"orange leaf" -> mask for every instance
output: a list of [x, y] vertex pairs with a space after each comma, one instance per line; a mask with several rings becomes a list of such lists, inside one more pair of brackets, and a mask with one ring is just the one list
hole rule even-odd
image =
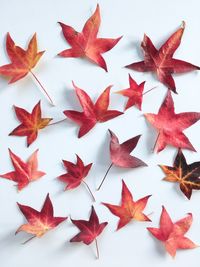
[[191, 213], [188, 214], [188, 216], [174, 223], [172, 221], [164, 206], [163, 205], [160, 220], [160, 228], [154, 228], [150, 227], [146, 229], [155, 237], [155, 238], [161, 241], [164, 245], [167, 252], [173, 257], [175, 257], [177, 249], [190, 249], [198, 247], [191, 240], [184, 236], [185, 234], [189, 229], [192, 223], [193, 218]]
[[49, 95], [44, 87], [32, 71], [32, 70], [36, 65], [45, 51], [38, 52], [37, 43], [36, 32], [33, 36], [28, 45], [28, 46], [27, 50], [15, 45], [15, 44], [9, 33], [7, 35], [6, 43], [6, 47], [7, 53], [10, 59], [11, 63], [4, 65], [0, 67], [0, 75], [3, 75], [7, 77], [7, 76], [11, 78], [9, 83], [13, 83], [21, 79], [27, 75], [30, 72], [38, 83], [46, 95], [51, 104], [53, 104], [53, 102]]
[[37, 63], [42, 55], [43, 55], [44, 51], [40, 52], [37, 52], [37, 42], [36, 35], [35, 33], [29, 43], [27, 50], [25, 50], [18, 46], [16, 46], [9, 33], [7, 34], [6, 45], [7, 53], [12, 63], [5, 65], [0, 67], [0, 74], [11, 77], [11, 79], [9, 83], [13, 83], [27, 75], [31, 70], [33, 68], [34, 68]]
[[185, 196], [189, 199], [191, 198], [192, 192], [193, 189], [200, 190], [200, 161], [198, 162], [194, 162], [190, 164], [187, 164], [186, 160], [180, 148], [174, 161], [173, 167], [163, 165], [159, 165], [163, 171], [166, 175], [167, 176], [163, 179], [166, 181], [179, 183], [181, 191], [183, 192]]
[[24, 109], [19, 107], [14, 106], [16, 115], [21, 124], [12, 131], [9, 135], [20, 136], [27, 136], [27, 146], [28, 146], [33, 143], [36, 139], [38, 135], [38, 130], [45, 128], [49, 123], [52, 119], [53, 118], [42, 118], [41, 115], [41, 111], [40, 100], [35, 106], [32, 111], [31, 113], [28, 112]]
[[143, 211], [147, 204], [148, 200], [150, 196], [146, 196], [136, 201], [133, 201], [133, 198], [131, 193], [123, 180], [122, 181], [122, 201], [120, 206], [106, 203], [101, 203], [104, 205], [116, 216], [118, 216], [120, 219], [118, 223], [117, 230], [118, 230], [123, 227], [127, 224], [132, 220], [143, 221], [151, 221], [143, 212]]

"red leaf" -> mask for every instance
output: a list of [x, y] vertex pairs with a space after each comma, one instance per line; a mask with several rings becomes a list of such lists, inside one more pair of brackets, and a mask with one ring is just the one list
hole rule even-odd
[[62, 222], [68, 218], [66, 217], [54, 217], [54, 212], [53, 208], [52, 203], [49, 197], [48, 193], [47, 196], [42, 208], [40, 212], [28, 206], [22, 205], [18, 203], [18, 205], [21, 211], [25, 217], [27, 219], [28, 223], [24, 224], [17, 229], [16, 234], [21, 231], [24, 231], [28, 233], [33, 235], [33, 237], [40, 237], [44, 235], [45, 233], [59, 225]]
[[110, 210], [110, 212], [119, 217], [120, 219], [118, 223], [117, 230], [118, 230], [123, 227], [127, 224], [132, 220], [143, 221], [151, 221], [143, 212], [143, 211], [147, 204], [148, 198], [149, 200], [150, 195], [147, 196], [140, 199], [136, 201], [133, 201], [133, 198], [131, 193], [123, 180], [122, 181], [122, 201], [120, 206], [106, 203], [101, 203], [104, 205]]
[[64, 167], [65, 167], [67, 171], [68, 172], [64, 174], [59, 176], [58, 179], [63, 182], [68, 184], [67, 185], [65, 188], [65, 190], [69, 189], [73, 189], [77, 187], [82, 183], [86, 186], [94, 201], [95, 201], [94, 195], [93, 194], [88, 185], [84, 180], [84, 179], [88, 174], [92, 166], [92, 163], [88, 164], [89, 165], [84, 165], [83, 161], [81, 159], [77, 154], [77, 163], [75, 164], [69, 161], [63, 160]]
[[7, 35], [6, 43], [6, 47], [7, 53], [12, 63], [5, 65], [0, 67], [0, 74], [3, 75], [11, 77], [10, 83], [13, 83], [27, 75], [31, 70], [33, 68], [34, 68], [37, 63], [42, 55], [43, 55], [44, 51], [40, 52], [37, 52], [37, 40], [36, 35], [35, 33], [29, 43], [27, 50], [25, 50], [18, 46], [16, 46], [9, 33]]
[[126, 110], [131, 107], [134, 106], [135, 106], [140, 110], [141, 110], [143, 95], [143, 93], [145, 82], [140, 83], [142, 84], [137, 84], [135, 80], [129, 75], [129, 85], [130, 87], [126, 89], [121, 90], [117, 92], [116, 93], [120, 94], [126, 97], [128, 97], [128, 100], [126, 104], [125, 109]]
[[27, 112], [25, 109], [18, 107], [14, 106], [16, 115], [21, 124], [12, 131], [9, 135], [20, 136], [27, 136], [27, 146], [28, 146], [33, 143], [36, 139], [38, 134], [38, 130], [45, 128], [49, 123], [52, 119], [53, 118], [42, 118], [41, 115], [41, 111], [40, 100], [35, 106], [32, 111], [31, 113]]
[[17, 183], [17, 186], [19, 191], [21, 190], [29, 184], [29, 183], [38, 179], [47, 174], [41, 171], [38, 171], [38, 165], [37, 154], [39, 150], [37, 149], [30, 157], [26, 163], [24, 162], [16, 155], [9, 149], [10, 157], [15, 171], [10, 172], [2, 175], [0, 175], [0, 177], [8, 179], [13, 181]]
[[143, 43], [142, 41], [141, 46], [144, 53], [144, 61], [133, 63], [125, 67], [127, 67], [137, 71], [144, 72], [155, 72], [160, 82], [166, 85], [172, 91], [176, 92], [176, 88], [174, 80], [172, 76], [173, 73], [184, 73], [195, 70], [200, 70], [200, 67], [196, 66], [184, 61], [173, 58], [174, 53], [181, 43], [181, 39], [185, 28], [185, 22], [183, 22], [182, 26], [161, 46], [159, 50], [155, 48], [151, 40], [148, 36], [144, 35]]
[[80, 125], [80, 127], [78, 135], [79, 138], [83, 136], [88, 132], [95, 126], [97, 122], [104, 122], [112, 119], [124, 113], [116, 110], [108, 110], [109, 104], [109, 98], [111, 86], [107, 87], [99, 97], [96, 102], [95, 105], [92, 101], [88, 94], [83, 90], [79, 88], [73, 83], [73, 86], [76, 92], [76, 94], [82, 107], [83, 111], [84, 112], [80, 112], [72, 110], [68, 110], [64, 111], [64, 113], [68, 118], [72, 120], [79, 125]]
[[119, 41], [122, 37], [116, 39], [104, 38], [96, 38], [99, 30], [101, 20], [100, 16], [100, 12], [99, 5], [97, 7], [93, 15], [89, 18], [85, 24], [81, 33], [78, 32], [72, 27], [60, 22], [59, 23], [62, 28], [63, 35], [71, 47], [70, 49], [67, 49], [58, 54], [63, 57], [74, 57], [72, 58], [83, 57], [87, 58], [91, 61], [98, 65], [106, 71], [107, 71], [107, 66], [105, 61], [101, 54], [106, 52], [112, 49]]
[[127, 140], [124, 142], [120, 144], [118, 139], [116, 135], [110, 130], [109, 131], [111, 137], [110, 146], [110, 152], [111, 162], [112, 162], [108, 169], [97, 190], [99, 190], [104, 182], [106, 178], [108, 173], [113, 165], [123, 168], [134, 168], [142, 166], [147, 166], [147, 164], [141, 160], [131, 155], [130, 154], [135, 147], [136, 147], [141, 135], [139, 135]]
[[189, 127], [200, 119], [200, 112], [187, 112], [176, 114], [174, 110], [174, 103], [170, 91], [168, 91], [167, 95], [164, 101], [159, 110], [158, 114], [146, 113], [145, 116], [148, 121], [157, 129], [159, 133], [154, 147], [158, 153], [163, 150], [167, 145], [171, 145], [178, 148], [184, 148], [189, 149], [195, 151], [194, 147], [192, 145], [189, 140], [182, 131]]
[[190, 249], [198, 247], [191, 240], [184, 236], [185, 234], [189, 229], [192, 223], [193, 218], [191, 213], [188, 214], [188, 216], [180, 220], [175, 223], [172, 222], [170, 217], [163, 205], [162, 209], [162, 213], [160, 219], [160, 228], [153, 228], [151, 227], [147, 228], [148, 230], [154, 237], [162, 242], [167, 252], [173, 257], [175, 257], [177, 249]]
[[78, 228], [79, 228], [80, 232], [69, 241], [72, 242], [82, 242], [87, 245], [91, 244], [94, 240], [95, 241], [97, 249], [97, 256], [99, 259], [99, 255], [97, 243], [97, 239], [96, 239], [102, 232], [108, 223], [107, 222], [99, 223], [99, 220], [97, 215], [95, 211], [93, 205], [90, 217], [88, 221], [84, 220], [75, 220], [71, 219], [73, 224]]
[[10, 59], [11, 63], [4, 65], [0, 67], [0, 74], [3, 75], [7, 77], [11, 77], [11, 79], [9, 83], [13, 83], [21, 79], [27, 75], [29, 73], [31, 73], [42, 89], [46, 95], [51, 104], [53, 104], [53, 102], [46, 90], [32, 71], [32, 70], [36, 65], [45, 51], [38, 52], [37, 43], [37, 39], [36, 34], [34, 34], [28, 45], [27, 51], [18, 46], [16, 46], [9, 33], [7, 35], [6, 43], [6, 47], [7, 53]]
[[124, 142], [120, 144], [118, 139], [116, 135], [110, 130], [109, 131], [111, 137], [110, 146], [110, 153], [112, 164], [114, 164], [116, 166], [124, 168], [134, 168], [142, 166], [146, 166], [148, 165], [141, 160], [131, 155], [130, 154], [135, 147], [136, 147], [141, 135], [139, 135], [127, 140]]

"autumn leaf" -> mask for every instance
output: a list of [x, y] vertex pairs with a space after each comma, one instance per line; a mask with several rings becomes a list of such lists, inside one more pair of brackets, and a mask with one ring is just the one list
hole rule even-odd
[[189, 149], [195, 151], [194, 147], [192, 145], [189, 140], [183, 132], [187, 128], [197, 122], [200, 118], [200, 112], [185, 112], [176, 114], [174, 110], [174, 103], [170, 92], [168, 89], [168, 93], [157, 114], [148, 113], [144, 114], [146, 118], [152, 126], [156, 128], [158, 132], [158, 136], [155, 144], [154, 149], [158, 152], [162, 151], [167, 145], [171, 145], [178, 148], [182, 148]]
[[99, 97], [96, 102], [95, 105], [92, 101], [88, 94], [83, 90], [79, 88], [73, 83], [73, 86], [75, 90], [81, 106], [84, 112], [80, 112], [72, 110], [65, 110], [64, 113], [67, 117], [79, 125], [80, 125], [79, 133], [78, 134], [78, 138], [82, 137], [83, 136], [91, 130], [96, 124], [98, 122], [102, 123], [112, 119], [124, 113], [116, 110], [108, 110], [109, 104], [109, 98], [111, 86], [108, 86]]
[[63, 160], [63, 164], [67, 171], [67, 173], [63, 174], [58, 177], [59, 180], [65, 183], [67, 183], [67, 185], [64, 190], [73, 189], [77, 187], [82, 183], [85, 185], [92, 197], [95, 202], [95, 200], [94, 196], [90, 188], [86, 182], [85, 183], [84, 179], [88, 174], [92, 166], [92, 163], [88, 164], [89, 165], [84, 165], [83, 160], [82, 162], [81, 158], [77, 155], [76, 154], [77, 160], [76, 164], [73, 163], [69, 161]]
[[130, 74], [129, 75], [129, 88], [118, 91], [116, 93], [120, 94], [128, 98], [128, 100], [126, 104], [125, 109], [126, 110], [131, 107], [134, 106], [135, 106], [140, 110], [141, 110], [143, 95], [143, 93], [145, 82], [140, 83], [142, 84], [137, 84], [135, 80], [132, 78]]
[[109, 209], [111, 213], [120, 218], [119, 222], [118, 223], [117, 230], [118, 230], [128, 224], [131, 220], [144, 221], [151, 221], [143, 212], [147, 204], [148, 200], [151, 195], [146, 196], [136, 201], [134, 201], [131, 193], [123, 180], [122, 181], [122, 200], [121, 205], [114, 205], [106, 203], [101, 203]]
[[15, 106], [14, 107], [16, 115], [21, 124], [12, 131], [9, 135], [16, 136], [26, 136], [27, 138], [27, 146], [31, 145], [36, 139], [38, 135], [38, 131], [46, 127], [52, 119], [53, 118], [42, 118], [41, 115], [41, 111], [40, 100], [35, 106], [32, 111], [31, 113], [22, 108]]
[[45, 51], [38, 52], [37, 43], [37, 39], [36, 34], [34, 34], [28, 45], [28, 46], [27, 50], [15, 45], [15, 44], [9, 33], [7, 35], [6, 44], [6, 48], [8, 56], [10, 59], [11, 63], [4, 65], [0, 67], [0, 75], [3, 75], [11, 78], [9, 83], [13, 83], [23, 78], [29, 73], [31, 73], [34, 78], [38, 83], [47, 97], [51, 104], [53, 105], [53, 101], [52, 100], [44, 87], [33, 72], [32, 70], [36, 65]]
[[99, 190], [101, 187], [106, 178], [108, 173], [112, 167], [113, 165], [122, 168], [135, 168], [143, 166], [147, 166], [147, 164], [141, 160], [131, 155], [130, 154], [135, 147], [136, 147], [141, 135], [136, 136], [127, 140], [120, 144], [118, 139], [116, 135], [110, 130], [109, 131], [111, 137], [110, 146], [110, 150], [111, 164], [107, 170], [105, 175], [100, 184], [97, 190]]
[[53, 229], [65, 220], [68, 218], [66, 217], [54, 217], [54, 212], [51, 200], [50, 199], [49, 194], [47, 194], [47, 196], [42, 208], [40, 212], [28, 206], [23, 205], [18, 203], [19, 208], [27, 220], [28, 223], [21, 225], [16, 232], [16, 234], [22, 231], [33, 235], [31, 238], [24, 242], [25, 243], [26, 243], [35, 237], [42, 237], [47, 232], [52, 229]]
[[38, 164], [37, 155], [39, 150], [37, 149], [30, 157], [27, 162], [22, 161], [22, 160], [9, 149], [9, 152], [12, 163], [15, 170], [5, 174], [1, 175], [0, 176], [1, 177], [16, 182], [19, 191], [23, 189], [25, 187], [31, 182], [37, 180], [46, 174], [46, 173], [43, 172], [38, 170]]
[[88, 59], [98, 65], [106, 71], [107, 71], [107, 66], [105, 61], [101, 54], [102, 54], [112, 49], [119, 41], [122, 37], [116, 39], [106, 38], [97, 38], [98, 33], [101, 21], [99, 4], [97, 7], [93, 15], [88, 19], [83, 28], [82, 32], [78, 32], [70, 26], [63, 23], [59, 22], [60, 26], [61, 26], [64, 37], [68, 43], [72, 47], [59, 53], [60, 56], [65, 57], [71, 57], [75, 58], [84, 57]]
[[163, 205], [160, 220], [160, 228], [156, 228], [148, 227], [147, 230], [157, 239], [162, 242], [164, 246], [166, 251], [173, 257], [175, 257], [177, 249], [190, 249], [198, 247], [188, 238], [184, 236], [189, 229], [191, 225], [193, 220], [192, 215], [191, 213], [188, 213], [187, 217], [184, 218], [174, 223], [172, 221], [164, 206]]
[[178, 183], [180, 184], [180, 189], [189, 200], [191, 198], [192, 192], [193, 189], [200, 190], [200, 160], [199, 162], [195, 162], [188, 165], [185, 158], [180, 148], [179, 150], [174, 161], [173, 167], [168, 166], [164, 165], [159, 165], [165, 174], [167, 176], [163, 179], [166, 181]]
[[90, 217], [88, 221], [86, 220], [75, 220], [71, 219], [72, 223], [81, 231], [71, 239], [70, 242], [82, 242], [87, 245], [91, 244], [94, 240], [95, 242], [97, 253], [97, 258], [99, 258], [99, 251], [97, 242], [97, 238], [102, 232], [107, 225], [108, 224], [107, 222], [99, 223], [99, 219], [97, 215], [93, 206], [92, 205], [92, 209]]
[[147, 35], [144, 35], [144, 38], [141, 44], [143, 50], [144, 56], [144, 61], [137, 62], [126, 66], [131, 69], [142, 72], [155, 72], [160, 82], [167, 86], [172, 91], [176, 92], [176, 86], [174, 80], [172, 76], [173, 73], [177, 74], [189, 72], [195, 70], [200, 70], [200, 67], [194, 65], [185, 61], [174, 59], [173, 56], [180, 44], [185, 27], [185, 22], [183, 22], [180, 28], [176, 32], [172, 34], [166, 42], [161, 46], [159, 50], [156, 49], [151, 40]]

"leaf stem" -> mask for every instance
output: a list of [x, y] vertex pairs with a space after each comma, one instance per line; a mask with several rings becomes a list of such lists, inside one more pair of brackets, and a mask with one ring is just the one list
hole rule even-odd
[[53, 101], [49, 95], [47, 91], [41, 83], [34, 73], [30, 70], [30, 72], [35, 79], [38, 83], [44, 92], [51, 105], [55, 106], [53, 102]]
[[155, 86], [153, 87], [142, 94], [143, 95], [144, 95], [157, 88], [159, 86]]
[[98, 188], [97, 187], [97, 191], [99, 191], [107, 176], [110, 170], [113, 165], [113, 163], [111, 163], [106, 172]]
[[95, 237], [95, 243], [96, 249], [97, 255], [96, 253], [96, 258], [99, 259], [99, 251], [97, 239]]
[[50, 124], [46, 125], [49, 126], [55, 125], [61, 123], [62, 123], [62, 122], [67, 120], [67, 118], [60, 120], [56, 122], [54, 122]]
[[36, 237], [37, 236], [33, 236], [27, 240], [21, 244], [23, 244], [23, 245], [27, 243]]
[[94, 202], [96, 201], [96, 200], [93, 193], [92, 192], [88, 184], [84, 181], [81, 182], [85, 185], [85, 186], [90, 194]]
[[152, 150], [154, 152], [155, 149], [157, 144], [158, 138], [159, 140], [160, 132], [157, 136], [155, 143]]

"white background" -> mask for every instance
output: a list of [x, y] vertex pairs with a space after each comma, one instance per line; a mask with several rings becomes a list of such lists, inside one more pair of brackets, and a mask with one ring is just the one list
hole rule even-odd
[[[157, 164], [172, 164], [176, 150], [168, 147], [160, 154], [153, 154], [152, 149], [156, 136], [154, 130], [147, 125], [142, 115], [143, 112], [157, 112], [166, 94], [166, 88], [150, 74], [137, 73], [122, 67], [141, 59], [140, 43], [145, 32], [151, 37], [156, 46], [161, 45], [163, 41], [179, 27], [182, 20], [186, 20], [186, 28], [181, 45], [175, 55], [178, 58], [200, 65], [200, 33], [199, 0], [175, 0], [162, 1], [158, 0], [144, 1], [128, 0], [118, 1], [99, 0], [102, 19], [99, 36], [116, 38], [125, 35], [116, 47], [104, 55], [108, 66], [109, 73], [85, 60], [60, 58], [55, 54], [69, 47], [62, 35], [58, 20], [70, 25], [80, 31], [86, 20], [94, 12], [97, 2], [92, 0], [59, 0], [55, 1], [39, 0], [0, 0], [0, 65], [8, 63], [5, 47], [5, 37], [8, 30], [17, 44], [25, 48], [33, 33], [37, 31], [39, 50], [47, 50], [34, 71], [38, 78], [43, 82], [56, 103], [56, 107], [50, 107], [32, 77], [28, 76], [12, 85], [8, 85], [6, 79], [0, 78], [0, 174], [12, 170], [7, 148], [9, 147], [25, 161], [33, 151], [39, 148], [39, 169], [48, 174], [18, 194], [12, 182], [2, 179], [0, 181], [0, 267], [29, 267], [38, 266], [49, 267], [78, 266], [97, 267], [146, 266], [150, 267], [189, 266], [195, 267], [199, 266], [200, 254], [199, 249], [179, 251], [175, 260], [165, 253], [161, 244], [152, 238], [146, 229], [147, 225], [157, 227], [161, 210], [161, 205], [165, 205], [173, 220], [175, 221], [185, 216], [188, 211], [194, 214], [194, 222], [187, 236], [200, 245], [200, 192], [194, 192], [190, 201], [187, 200], [176, 185], [162, 181], [163, 175]], [[55, 178], [64, 172], [61, 161], [63, 159], [74, 161], [76, 152], [87, 163], [93, 162], [94, 166], [86, 179], [94, 192], [110, 163], [109, 154], [109, 141], [108, 128], [112, 129], [119, 137], [121, 142], [138, 134], [143, 134], [134, 154], [148, 163], [149, 167], [132, 170], [124, 170], [114, 167], [111, 171], [101, 191], [96, 194], [97, 202], [94, 204], [101, 221], [108, 221], [109, 225], [98, 239], [100, 251], [100, 260], [96, 260], [94, 244], [87, 246], [68, 242], [78, 231], [68, 220], [40, 239], [35, 239], [25, 245], [20, 244], [30, 236], [25, 233], [14, 235], [15, 230], [26, 221], [16, 205], [16, 201], [40, 209], [47, 194], [49, 191], [55, 208], [55, 215], [60, 216], [71, 215], [74, 219], [88, 218], [92, 204], [91, 199], [83, 185], [73, 191], [63, 192], [64, 185]], [[74, 123], [67, 121], [40, 131], [37, 141], [27, 149], [23, 137], [8, 137], [8, 133], [18, 125], [12, 106], [17, 105], [31, 111], [32, 107], [41, 99], [43, 115], [47, 117], [53, 117], [56, 121], [64, 118], [62, 111], [66, 109], [80, 109], [79, 104], [72, 88], [71, 80], [84, 89], [95, 99], [110, 84], [114, 84], [112, 92], [128, 87], [128, 73], [131, 73], [137, 82], [147, 81], [145, 91], [156, 85], [158, 88], [144, 96], [143, 108], [141, 113], [135, 108], [131, 108], [122, 116], [103, 124], [98, 124], [94, 129], [81, 139], [77, 139], [77, 127]], [[121, 178], [125, 180], [135, 199], [152, 194], [145, 212], [151, 215], [152, 223], [131, 223], [118, 232], [115, 231], [118, 219], [99, 203], [103, 201], [115, 204], [119, 203], [121, 195]], [[173, 94], [176, 111], [200, 111], [200, 74], [195, 72], [175, 77], [178, 95]], [[197, 123], [185, 131], [198, 153], [183, 151], [189, 163], [200, 159], [200, 123]], [[126, 99], [113, 93], [111, 99], [111, 106], [123, 111]]]

